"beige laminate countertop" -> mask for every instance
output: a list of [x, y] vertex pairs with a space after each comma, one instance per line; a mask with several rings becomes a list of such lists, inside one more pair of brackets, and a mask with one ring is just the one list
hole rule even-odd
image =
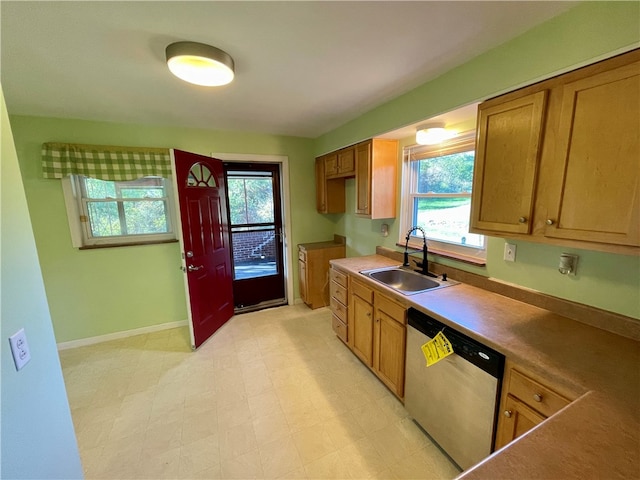
[[[361, 281], [369, 283], [399, 300], [432, 316], [504, 354], [510, 360], [564, 392], [571, 392], [576, 400], [532, 430], [462, 474], [459, 479], [563, 479], [570, 478], [593, 479], [640, 479], [640, 342], [581, 323], [528, 304], [472, 286], [462, 284], [409, 296], [400, 295], [393, 290], [364, 276], [360, 276]], [[333, 265], [351, 274], [367, 269], [398, 265], [397, 261], [378, 255], [332, 260]]]

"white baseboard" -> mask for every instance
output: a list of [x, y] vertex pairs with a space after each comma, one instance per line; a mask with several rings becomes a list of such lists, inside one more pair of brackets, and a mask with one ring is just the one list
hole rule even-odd
[[92, 337], [58, 343], [57, 347], [58, 351], [62, 350], [90, 345], [137, 335], [175, 328], [188, 325], [188, 320], [181, 320], [183, 321], [178, 321], [144, 327]]

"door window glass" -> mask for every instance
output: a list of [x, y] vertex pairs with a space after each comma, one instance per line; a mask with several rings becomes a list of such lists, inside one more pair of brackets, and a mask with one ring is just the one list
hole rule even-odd
[[228, 192], [230, 221], [233, 248], [234, 280], [240, 280], [278, 274], [277, 258], [279, 245], [275, 223], [273, 174], [268, 171], [254, 171], [228, 170], [227, 175], [227, 188]]
[[207, 166], [201, 163], [195, 163], [191, 168], [188, 175], [187, 180], [187, 187], [211, 187], [216, 188], [217, 184], [214, 176]]

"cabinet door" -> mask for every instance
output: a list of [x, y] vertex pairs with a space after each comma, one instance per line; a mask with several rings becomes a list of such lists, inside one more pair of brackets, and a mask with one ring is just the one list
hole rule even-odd
[[351, 302], [350, 307], [353, 313], [353, 336], [349, 335], [353, 342], [353, 352], [369, 367], [373, 367], [373, 306], [356, 295], [351, 295]]
[[300, 296], [302, 300], [305, 304], [309, 302], [307, 291], [307, 286], [308, 282], [307, 279], [307, 275], [306, 262], [302, 260], [299, 260], [299, 284]]
[[403, 397], [404, 391], [405, 352], [406, 344], [406, 330], [405, 326], [382, 310], [376, 310], [376, 317], [374, 329], [375, 334], [374, 339], [376, 347], [374, 353], [374, 368], [378, 374], [379, 378], [399, 397]]
[[342, 175], [346, 176], [355, 175], [355, 147], [349, 147], [338, 152], [338, 172]]
[[558, 180], [551, 195], [545, 236], [549, 237], [634, 246], [640, 246], [640, 116], [637, 109], [640, 104], [640, 62], [628, 65], [565, 84], [562, 89], [562, 105], [559, 123], [555, 175]]
[[527, 406], [511, 395], [508, 394], [502, 407], [502, 414], [498, 423], [498, 427], [496, 435], [495, 450], [501, 448], [542, 422], [545, 418]]
[[324, 156], [325, 168], [325, 176], [330, 177], [338, 174], [338, 160], [337, 153], [333, 152]]
[[345, 213], [345, 182], [344, 178], [334, 178], [328, 179], [325, 172], [326, 160], [326, 156], [316, 158], [315, 168], [316, 172], [316, 208], [319, 213]]
[[316, 208], [319, 213], [327, 213], [327, 191], [325, 175], [325, 166], [324, 157], [318, 157], [315, 161], [316, 189]]
[[371, 215], [371, 183], [372, 179], [371, 172], [371, 142], [366, 142], [356, 146], [356, 156], [355, 160], [356, 170], [356, 214], [367, 215]]
[[531, 230], [531, 222], [545, 115], [547, 90], [538, 92], [498, 104], [490, 102], [484, 107], [482, 103], [479, 108], [478, 137], [472, 196], [471, 231], [482, 231], [529, 234]]

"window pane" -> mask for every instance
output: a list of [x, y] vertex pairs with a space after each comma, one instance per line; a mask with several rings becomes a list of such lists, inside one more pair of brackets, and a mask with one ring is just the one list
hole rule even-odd
[[124, 201], [123, 204], [127, 234], [133, 235], [136, 234], [145, 234], [168, 233], [166, 206], [165, 201]]
[[468, 232], [470, 213], [470, 205], [471, 199], [467, 197], [449, 197], [445, 198], [414, 198], [414, 223], [424, 228], [428, 238], [434, 240], [476, 247], [483, 247], [483, 236]]
[[162, 198], [164, 195], [164, 191], [162, 187], [126, 187], [120, 189], [120, 196], [123, 198]]
[[85, 177], [84, 178], [84, 182], [86, 193], [86, 198], [101, 199], [112, 198], [116, 198], [116, 193], [115, 182], [111, 181], [106, 181]]
[[122, 235], [121, 225], [118, 212], [117, 201], [111, 202], [87, 202], [87, 206], [92, 236], [97, 237], [101, 237]]
[[272, 178], [261, 178], [257, 177], [251, 178], [229, 177], [227, 186], [228, 190], [231, 219], [231, 225], [262, 223], [273, 223], [274, 219], [273, 193]]
[[416, 162], [418, 171], [417, 188], [417, 193], [454, 193], [471, 192], [473, 178], [474, 156], [474, 150], [465, 152], [420, 160]]

